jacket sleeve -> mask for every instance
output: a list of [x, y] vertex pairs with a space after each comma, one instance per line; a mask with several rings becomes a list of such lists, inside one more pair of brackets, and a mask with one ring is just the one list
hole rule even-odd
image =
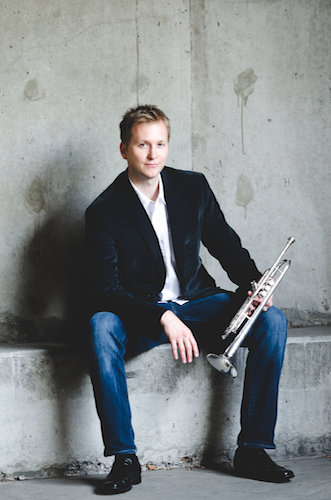
[[117, 315], [126, 323], [133, 326], [141, 325], [144, 333], [153, 338], [157, 338], [161, 333], [160, 319], [165, 310], [156, 304], [145, 299], [133, 296], [122, 284], [120, 278], [118, 260], [118, 252], [116, 246], [116, 233], [104, 212], [93, 207], [89, 207], [86, 212], [85, 218], [87, 260], [87, 271], [89, 294], [89, 300], [91, 307], [91, 312], [110, 311]]
[[212, 256], [216, 258], [228, 275], [232, 282], [238, 285], [240, 290], [245, 292], [251, 288], [251, 281], [260, 279], [261, 275], [256, 266], [248, 251], [242, 247], [240, 238], [234, 230], [228, 225], [217, 201], [206, 179], [203, 175], [204, 210], [202, 218], [202, 225], [201, 240]]

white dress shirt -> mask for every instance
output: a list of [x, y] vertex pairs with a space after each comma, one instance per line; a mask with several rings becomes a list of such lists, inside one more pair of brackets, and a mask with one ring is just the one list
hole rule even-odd
[[160, 302], [174, 301], [180, 304], [187, 302], [186, 300], [178, 299], [180, 292], [180, 286], [176, 271], [176, 264], [167, 210], [164, 194], [163, 184], [161, 176], [159, 176], [159, 191], [157, 199], [154, 201], [145, 196], [129, 179], [132, 186], [148, 215], [158, 239], [166, 271], [166, 277], [164, 286], [161, 292], [161, 297]]

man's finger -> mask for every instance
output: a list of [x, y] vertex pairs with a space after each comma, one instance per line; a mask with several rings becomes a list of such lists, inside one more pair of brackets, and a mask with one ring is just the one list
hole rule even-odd
[[192, 334], [191, 344], [193, 352], [194, 357], [199, 357], [199, 348], [197, 343], [193, 335]]
[[188, 362], [191, 363], [193, 358], [192, 349], [192, 344], [190, 339], [184, 339], [184, 345], [186, 352], [186, 357]]
[[178, 360], [178, 353], [177, 344], [176, 340], [172, 340], [171, 343], [172, 350], [174, 359], [177, 360]]
[[184, 343], [182, 340], [179, 340], [177, 343], [179, 350], [180, 356], [183, 363], [185, 364], [187, 363], [186, 350]]

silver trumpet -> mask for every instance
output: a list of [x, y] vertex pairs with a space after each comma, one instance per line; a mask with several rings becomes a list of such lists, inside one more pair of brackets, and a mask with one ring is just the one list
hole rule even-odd
[[[258, 282], [252, 281], [252, 295], [246, 299], [221, 336], [222, 340], [226, 340], [230, 335], [235, 337], [222, 354], [215, 354], [211, 353], [207, 355], [207, 359], [212, 366], [222, 373], [228, 373], [235, 377], [237, 376], [237, 371], [231, 360], [234, 355], [243, 342], [249, 331], [271, 296], [289, 268], [291, 264], [291, 260], [281, 259], [289, 247], [296, 240], [292, 237], [289, 237], [286, 245], [277, 259], [271, 268], [266, 270]], [[255, 307], [253, 303], [258, 298], [263, 300]]]

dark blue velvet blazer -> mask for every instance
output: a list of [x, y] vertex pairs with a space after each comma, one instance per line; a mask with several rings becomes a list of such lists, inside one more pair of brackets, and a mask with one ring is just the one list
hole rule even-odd
[[[88, 208], [86, 214], [87, 258], [89, 286], [89, 301], [92, 314], [98, 311], [110, 311], [120, 316], [124, 322], [142, 326], [153, 337], [160, 335], [159, 320], [164, 311], [157, 303], [165, 280], [165, 268], [157, 237], [146, 213], [128, 179], [128, 174], [125, 170], [115, 180]], [[220, 290], [202, 264], [199, 255], [200, 242], [204, 244], [210, 253], [219, 261], [231, 280], [246, 292], [250, 287], [251, 280], [260, 278], [260, 274], [246, 249], [242, 247], [239, 237], [226, 222], [218, 203], [203, 174], [166, 167], [161, 172], [176, 260], [177, 274], [180, 282], [182, 298], [190, 300], [215, 293]]]

